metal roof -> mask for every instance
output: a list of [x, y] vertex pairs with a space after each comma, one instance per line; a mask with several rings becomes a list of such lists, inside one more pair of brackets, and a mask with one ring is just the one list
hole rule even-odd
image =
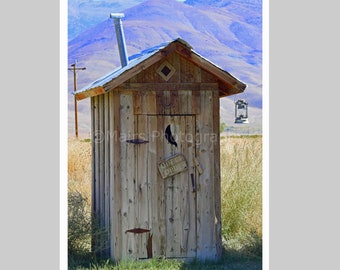
[[80, 93], [89, 89], [104, 85], [106, 83], [118, 77], [126, 71], [137, 65], [150, 57], [156, 53], [161, 49], [167, 46], [170, 43], [163, 43], [163, 44], [146, 50], [139, 53], [131, 56], [130, 58], [129, 56], [129, 62], [126, 66], [117, 68], [108, 74], [102, 77], [85, 87], [80, 90], [76, 91], [76, 93]]
[[[137, 66], [143, 62], [159, 52], [174, 42], [178, 42], [184, 46], [201, 59], [207, 62], [214, 67], [227, 74], [232, 78], [236, 80], [239, 86], [241, 86], [240, 91], [243, 91], [246, 87], [246, 85], [239, 81], [227, 72], [218, 66], [202, 56], [193, 50], [191, 46], [185, 41], [179, 38], [168, 42], [162, 43], [156, 46], [149, 48], [129, 57], [129, 62], [126, 66], [117, 68], [108, 74], [102, 77], [88, 85], [78, 90], [74, 93], [78, 99], [82, 99], [87, 97], [96, 95], [101, 94], [106, 92], [104, 89], [106, 84], [116, 79], [133, 68]], [[127, 77], [126, 80], [130, 78]]]

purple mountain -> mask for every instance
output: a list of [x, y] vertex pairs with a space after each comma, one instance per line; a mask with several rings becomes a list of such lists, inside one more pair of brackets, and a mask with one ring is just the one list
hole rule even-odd
[[[248, 85], [243, 94], [221, 99], [221, 122], [225, 122], [229, 126], [233, 126], [234, 108], [234, 100], [240, 98], [247, 99], [250, 107], [248, 128], [254, 129], [257, 133], [261, 132], [262, 112], [262, 1], [239, 0], [229, 1], [200, 1], [194, 0], [182, 2], [174, 0], [148, 0], [124, 10], [125, 17], [122, 19], [128, 53], [130, 57], [144, 50], [164, 42], [178, 38], [182, 38], [190, 44], [196, 52], [227, 71]], [[109, 18], [109, 13], [121, 11], [112, 10], [105, 15], [106, 19], [78, 35], [68, 43], [68, 62], [69, 66], [77, 61], [77, 67], [86, 67], [86, 70], [77, 72], [77, 90], [103, 76], [120, 66], [119, 54], [117, 45], [113, 20]], [[86, 134], [90, 133], [90, 119], [89, 100], [83, 100], [78, 103], [79, 134]], [[70, 70], [68, 83], [69, 103], [69, 134], [74, 134], [74, 112], [73, 87], [73, 74]]]

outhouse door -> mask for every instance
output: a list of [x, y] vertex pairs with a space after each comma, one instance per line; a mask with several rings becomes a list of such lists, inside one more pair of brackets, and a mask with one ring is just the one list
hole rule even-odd
[[[164, 256], [168, 258], [191, 258], [196, 256], [196, 174], [194, 165], [195, 149], [195, 115], [138, 115], [135, 119], [135, 129], [137, 133], [139, 144], [135, 146], [135, 154], [136, 178], [137, 186], [135, 196], [138, 211], [137, 226], [150, 231], [144, 235], [135, 235], [138, 249], [138, 258], [155, 257]], [[177, 156], [181, 156], [176, 159], [177, 166], [173, 166], [173, 162], [166, 162]]]

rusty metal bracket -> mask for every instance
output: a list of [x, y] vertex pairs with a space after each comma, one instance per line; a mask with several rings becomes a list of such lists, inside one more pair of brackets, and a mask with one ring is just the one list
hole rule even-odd
[[136, 138], [138, 139], [133, 139], [125, 141], [128, 143], [138, 144], [142, 144], [149, 143], [149, 141], [147, 140], [140, 139]]
[[149, 229], [137, 228], [133, 228], [135, 229], [130, 229], [125, 231], [125, 233], [133, 233], [138, 234], [150, 232], [150, 231]]
[[204, 172], [203, 171], [202, 167], [200, 163], [197, 159], [198, 158], [194, 157], [193, 160], [195, 166], [197, 170], [200, 175]]

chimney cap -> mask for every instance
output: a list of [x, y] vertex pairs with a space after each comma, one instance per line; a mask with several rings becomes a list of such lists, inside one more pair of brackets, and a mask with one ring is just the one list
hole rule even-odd
[[117, 19], [123, 18], [125, 16], [124, 13], [110, 13], [110, 18]]

